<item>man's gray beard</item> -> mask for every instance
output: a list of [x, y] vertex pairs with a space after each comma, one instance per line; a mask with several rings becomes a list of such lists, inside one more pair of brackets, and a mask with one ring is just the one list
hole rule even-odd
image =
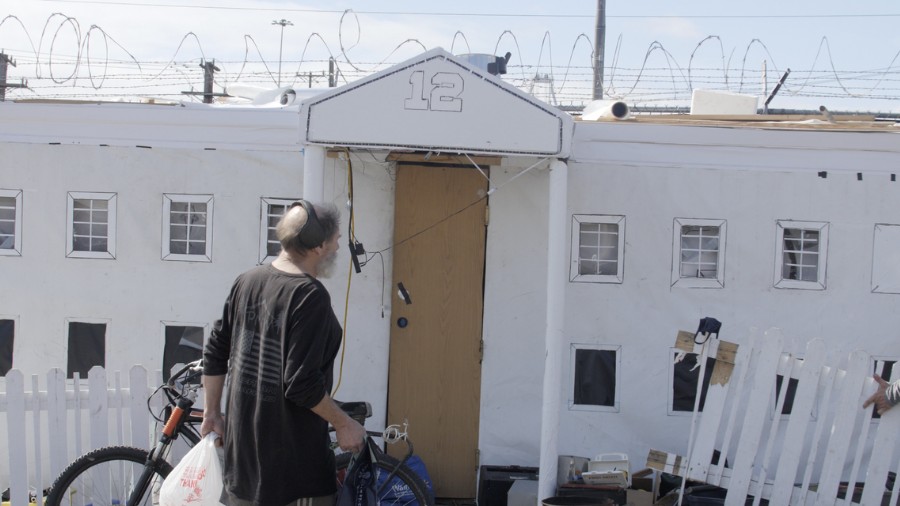
[[317, 269], [317, 277], [322, 278], [329, 278], [333, 275], [336, 264], [337, 256], [337, 251], [328, 257], [324, 259]]

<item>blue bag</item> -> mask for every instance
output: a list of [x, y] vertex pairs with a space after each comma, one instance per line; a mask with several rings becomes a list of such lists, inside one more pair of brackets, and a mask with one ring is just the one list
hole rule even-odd
[[[389, 505], [419, 506], [412, 492], [407, 485], [395, 476], [388, 485], [383, 487], [385, 481], [389, 473], [382, 469], [377, 481], [376, 489], [380, 491], [382, 506]], [[426, 491], [432, 502], [434, 502], [434, 494], [433, 485], [424, 463], [419, 456], [413, 455], [403, 462], [404, 464], [418, 476], [426, 484]]]

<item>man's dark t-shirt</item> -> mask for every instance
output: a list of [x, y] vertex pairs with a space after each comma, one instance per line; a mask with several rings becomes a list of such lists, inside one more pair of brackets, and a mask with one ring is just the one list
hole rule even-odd
[[334, 456], [330, 449], [327, 422], [311, 411], [331, 389], [333, 365], [341, 340], [341, 327], [332, 309], [329, 293], [319, 281], [309, 275], [284, 273], [267, 264], [248, 271], [237, 278], [226, 302], [221, 320], [216, 322], [204, 352], [204, 375], [229, 375], [226, 397], [226, 419], [224, 485], [227, 492], [236, 497], [262, 505], [283, 505], [300, 498], [325, 496], [336, 492]]

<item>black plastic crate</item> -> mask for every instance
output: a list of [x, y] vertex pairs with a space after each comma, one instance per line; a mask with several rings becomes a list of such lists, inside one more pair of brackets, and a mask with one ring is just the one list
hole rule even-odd
[[478, 494], [478, 506], [507, 506], [507, 495], [514, 482], [518, 480], [538, 480], [538, 468], [534, 467], [512, 466], [493, 466], [485, 465], [480, 467]]
[[580, 505], [590, 504], [594, 505], [607, 503], [611, 500], [614, 505], [623, 505], [627, 504], [627, 494], [626, 489], [615, 486], [599, 486], [566, 484], [562, 485], [557, 488], [557, 497], [545, 500], [544, 504], [555, 506]]

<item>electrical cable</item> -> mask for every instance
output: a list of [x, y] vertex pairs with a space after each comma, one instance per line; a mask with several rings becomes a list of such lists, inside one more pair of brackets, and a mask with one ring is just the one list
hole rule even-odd
[[[344, 361], [346, 353], [347, 343], [347, 331], [351, 282], [354, 271], [353, 259], [351, 257], [348, 271], [343, 320], [342, 327], [342, 335], [341, 352], [338, 370], [338, 380], [331, 392], [332, 399], [336, 395], [341, 385]], [[345, 147], [344, 151], [346, 155], [348, 180], [347, 184], [349, 208], [348, 232], [350, 244], [356, 245], [355, 234], [353, 192], [353, 172], [349, 149]], [[356, 254], [352, 250], [351, 255]]]

